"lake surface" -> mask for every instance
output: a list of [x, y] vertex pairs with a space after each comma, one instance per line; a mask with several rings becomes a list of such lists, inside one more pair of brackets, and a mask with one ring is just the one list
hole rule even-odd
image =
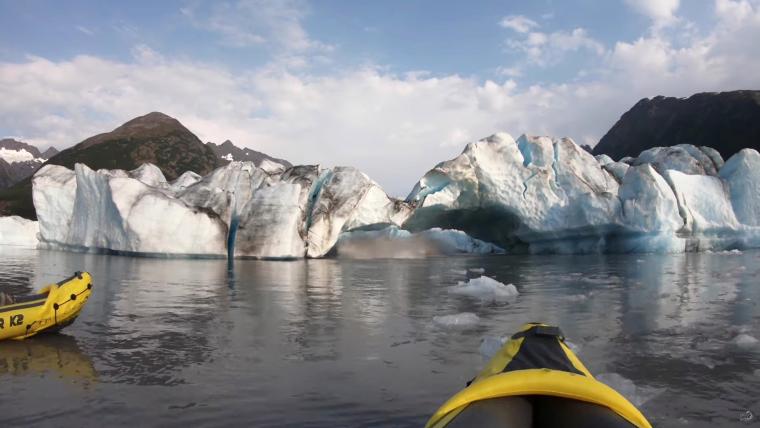
[[[509, 335], [524, 322], [541, 321], [559, 324], [593, 374], [615, 373], [633, 381], [635, 400], [647, 400], [641, 408], [655, 426], [744, 426], [740, 419], [748, 410], [757, 415], [748, 423], [757, 425], [760, 408], [760, 347], [736, 344], [735, 338], [742, 333], [760, 338], [760, 253], [724, 254], [457, 257], [410, 260], [375, 260], [237, 261], [231, 270], [223, 260], [170, 260], [0, 248], [0, 290], [23, 294], [83, 269], [93, 273], [94, 292], [78, 321], [59, 334], [0, 344], [0, 426], [222, 426], [226, 425], [316, 427], [349, 426], [422, 426], [433, 411], [474, 376], [484, 363], [479, 348], [484, 337]], [[516, 286], [521, 295], [512, 303], [494, 304], [447, 292], [447, 288], [466, 278], [467, 268], [485, 268], [485, 275]], [[434, 325], [432, 317], [463, 312], [477, 313], [481, 323], [462, 331]]]

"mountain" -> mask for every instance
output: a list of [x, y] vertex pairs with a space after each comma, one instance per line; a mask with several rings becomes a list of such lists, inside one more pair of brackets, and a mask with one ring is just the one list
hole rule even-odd
[[24, 179], [32, 175], [50, 156], [51, 150], [56, 151], [52, 147], [43, 153], [38, 150], [38, 148], [23, 142], [13, 139], [8, 138], [0, 140], [0, 189], [7, 188]]
[[594, 148], [593, 154], [598, 155], [605, 154], [616, 160], [627, 156], [635, 157], [642, 151], [655, 147], [666, 147], [681, 144], [688, 144], [713, 147], [726, 159], [744, 148], [760, 149], [760, 91], [752, 90], [715, 93], [699, 93], [686, 98], [677, 98], [660, 96], [650, 99], [642, 99], [620, 118]]
[[59, 152], [56, 148], [51, 146], [41, 154], [41, 158], [49, 159], [54, 156], [58, 154]]
[[[95, 170], [103, 168], [133, 170], [145, 163], [150, 163], [158, 166], [168, 180], [173, 180], [186, 171], [192, 171], [202, 175], [206, 175], [224, 163], [214, 152], [211, 147], [207, 146], [177, 120], [162, 113], [153, 112], [129, 121], [110, 132], [98, 134], [56, 154], [41, 165], [59, 165], [73, 169], [76, 163], [82, 163]], [[0, 215], [17, 215], [28, 218], [36, 218], [31, 195], [32, 191], [31, 180], [27, 178], [12, 187], [0, 192]]]
[[222, 144], [218, 145], [209, 141], [207, 144], [222, 161], [226, 164], [232, 161], [251, 161], [257, 166], [261, 166], [261, 161], [266, 160], [280, 164], [291, 168], [291, 163], [285, 160], [272, 157], [264, 153], [246, 148], [240, 148], [234, 145], [230, 140], [226, 140]]
[[87, 139], [72, 147], [64, 150], [51, 158], [47, 163], [73, 168], [75, 163], [83, 163], [92, 169], [119, 169], [132, 170], [146, 163], [151, 163], [159, 167], [168, 180], [173, 180], [186, 171], [192, 171], [204, 175], [223, 164], [209, 147], [204, 144], [177, 120], [163, 113], [153, 112], [129, 121], [110, 132], [96, 135]]

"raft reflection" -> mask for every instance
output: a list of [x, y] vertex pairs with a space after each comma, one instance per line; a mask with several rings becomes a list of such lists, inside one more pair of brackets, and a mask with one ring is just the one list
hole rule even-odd
[[89, 382], [94, 382], [98, 380], [98, 374], [89, 355], [82, 351], [75, 338], [61, 334], [49, 334], [22, 341], [9, 340], [0, 343], [0, 375], [6, 374], [15, 376], [34, 375], [47, 375], [53, 373], [63, 379], [83, 380]]

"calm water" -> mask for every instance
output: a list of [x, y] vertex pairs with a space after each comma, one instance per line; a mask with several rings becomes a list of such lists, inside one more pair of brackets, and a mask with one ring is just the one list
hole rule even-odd
[[[610, 256], [529, 256], [436, 258], [424, 260], [315, 260], [286, 262], [238, 261], [230, 272], [224, 260], [167, 260], [0, 248], [0, 288], [24, 293], [81, 269], [90, 271], [96, 281], [93, 296], [77, 322], [60, 335], [0, 344], [0, 426], [118, 426], [421, 426], [438, 405], [465, 384], [484, 363], [478, 347], [485, 336], [506, 336], [524, 322], [541, 320], [559, 324], [593, 373], [615, 372], [633, 381], [647, 401], [642, 408], [656, 426], [744, 426], [739, 416], [748, 410], [760, 414], [760, 348], [739, 346], [731, 342], [742, 330], [760, 339], [760, 253]], [[512, 304], [485, 304], [446, 291], [464, 277], [457, 270], [483, 267], [488, 276], [516, 285], [521, 294]], [[480, 315], [480, 325], [465, 331], [435, 327], [432, 317], [467, 311]]]

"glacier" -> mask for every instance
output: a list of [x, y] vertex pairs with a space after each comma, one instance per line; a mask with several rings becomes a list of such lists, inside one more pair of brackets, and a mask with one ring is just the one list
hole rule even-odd
[[354, 167], [287, 166], [274, 162], [231, 162], [203, 177], [189, 170], [169, 183], [156, 165], [145, 164], [134, 170], [93, 170], [80, 163], [72, 169], [54, 165], [43, 166], [32, 178], [34, 204], [39, 221], [15, 228], [18, 219], [0, 218], [0, 242], [68, 250], [178, 256], [290, 259], [309, 257], [421, 257], [457, 254], [653, 252], [720, 251], [760, 247], [760, 152], [745, 148], [725, 161], [713, 148], [684, 145], [648, 149], [635, 158], [615, 160], [605, 155], [594, 157], [570, 139], [523, 135], [516, 139], [505, 132], [468, 144], [459, 156], [440, 163], [422, 176], [404, 200], [389, 196], [376, 182]]

